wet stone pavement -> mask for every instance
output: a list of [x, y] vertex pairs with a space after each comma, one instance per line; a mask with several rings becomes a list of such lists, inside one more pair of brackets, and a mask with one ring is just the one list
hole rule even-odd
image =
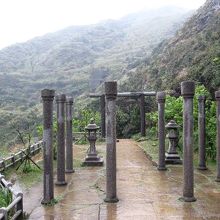
[[[182, 194], [182, 165], [173, 166], [169, 164], [168, 171], [159, 172], [149, 159], [146, 156], [141, 148], [133, 140], [121, 140], [117, 145], [117, 189], [119, 202], [114, 204], [108, 204], [103, 201], [105, 197], [105, 167], [87, 167], [77, 168], [75, 173], [66, 175], [66, 179], [69, 185], [60, 187], [55, 186], [55, 196], [60, 201], [56, 205], [48, 207], [40, 204], [42, 197], [42, 183], [37, 184], [24, 194], [24, 208], [27, 213], [31, 213], [29, 219], [44, 219], [48, 220], [59, 219], [68, 220], [72, 219], [76, 220], [80, 219], [85, 220], [117, 220], [121, 219], [130, 220], [144, 220], [165, 219], [172, 220], [184, 219], [188, 220], [195, 219], [220, 219], [220, 184], [215, 182], [215, 173], [209, 171], [199, 171], [195, 170], [195, 196], [198, 200], [193, 203], [185, 203], [179, 200]], [[84, 152], [78, 149], [75, 153], [83, 159]], [[105, 146], [98, 146], [98, 151], [104, 154]]]

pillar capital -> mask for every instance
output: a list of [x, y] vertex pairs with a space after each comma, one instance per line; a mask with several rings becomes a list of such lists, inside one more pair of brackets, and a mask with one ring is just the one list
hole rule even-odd
[[53, 101], [55, 94], [55, 90], [46, 89], [42, 89], [44, 90], [41, 90], [41, 96], [43, 101]]
[[158, 103], [165, 103], [166, 97], [166, 93], [163, 91], [159, 91], [161, 92], [157, 92], [156, 97]]
[[105, 83], [105, 94], [107, 99], [116, 99], [117, 95], [117, 81], [108, 81], [106, 82]]
[[59, 94], [61, 95], [57, 95], [56, 98], [56, 103], [62, 103], [66, 102], [66, 95], [64, 94]]
[[66, 97], [66, 104], [71, 105], [73, 105], [74, 100], [73, 97]]
[[185, 98], [193, 98], [193, 97], [195, 93], [195, 82], [193, 81], [185, 81], [181, 83], [181, 95]]
[[201, 102], [207, 101], [206, 100], [206, 96], [204, 95], [199, 95], [198, 97], [198, 101]]
[[216, 100], [218, 100], [219, 102], [220, 98], [220, 90], [219, 90], [215, 92], [215, 96]]

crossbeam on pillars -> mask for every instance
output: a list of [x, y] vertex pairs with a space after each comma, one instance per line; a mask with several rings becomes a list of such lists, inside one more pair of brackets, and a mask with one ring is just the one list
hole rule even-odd
[[[140, 114], [141, 120], [140, 124], [141, 136], [146, 136], [146, 128], [145, 109], [145, 96], [156, 96], [156, 92], [152, 91], [153, 92], [122, 92], [117, 94], [118, 97], [124, 97], [140, 99]], [[92, 98], [100, 98], [101, 123], [101, 129], [102, 137], [105, 137], [105, 129], [106, 131], [105, 124], [105, 99], [104, 95], [100, 94], [89, 94], [89, 97]]]
[[[117, 97], [138, 97], [142, 95], [147, 96], [156, 96], [156, 92], [152, 91], [153, 92], [121, 92], [117, 94]], [[92, 98], [97, 98], [102, 96], [102, 94], [91, 94], [93, 93], [89, 94], [89, 97]]]

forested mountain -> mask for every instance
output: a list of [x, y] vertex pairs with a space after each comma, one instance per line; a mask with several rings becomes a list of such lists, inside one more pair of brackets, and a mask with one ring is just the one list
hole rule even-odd
[[200, 8], [184, 25], [173, 38], [164, 41], [153, 51], [151, 59], [147, 64], [142, 64], [138, 69], [137, 73], [147, 78], [146, 82], [148, 87], [152, 87], [158, 89], [175, 89], [179, 92], [179, 82], [188, 79], [194, 80], [205, 85], [212, 93], [220, 87], [220, 0], [207, 0], [203, 7]]
[[134, 72], [137, 67], [150, 57], [152, 51], [160, 42], [173, 36], [191, 13], [183, 9], [172, 7], [158, 9], [145, 11], [127, 16], [119, 20], [112, 20], [103, 22], [95, 25], [81, 26], [73, 26], [60, 31], [36, 38], [24, 43], [16, 44], [0, 50], [0, 140], [1, 144], [6, 144], [15, 138], [14, 130], [18, 127], [28, 127], [30, 123], [38, 120], [41, 111], [40, 98], [40, 90], [45, 88], [56, 89], [58, 93], [63, 92], [76, 96], [93, 91], [105, 80], [110, 79], [121, 79], [121, 89], [130, 75], [130, 71]]

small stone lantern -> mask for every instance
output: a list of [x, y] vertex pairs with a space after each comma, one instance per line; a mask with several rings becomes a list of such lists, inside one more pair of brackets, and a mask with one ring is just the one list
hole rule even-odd
[[182, 164], [182, 159], [181, 161], [179, 154], [178, 156], [177, 149], [176, 151], [178, 145], [179, 137], [178, 129], [179, 127], [174, 120], [171, 120], [165, 127], [167, 128], [168, 132], [167, 136], [169, 140], [169, 147], [167, 152], [165, 156], [165, 160], [166, 164]]
[[83, 163], [84, 165], [89, 166], [102, 166], [103, 164], [103, 159], [98, 156], [96, 150], [95, 143], [97, 139], [97, 130], [101, 129], [94, 123], [94, 119], [91, 119], [89, 124], [85, 127], [85, 129], [88, 133], [88, 134], [87, 138], [90, 144], [90, 146], [87, 152], [87, 155]]

